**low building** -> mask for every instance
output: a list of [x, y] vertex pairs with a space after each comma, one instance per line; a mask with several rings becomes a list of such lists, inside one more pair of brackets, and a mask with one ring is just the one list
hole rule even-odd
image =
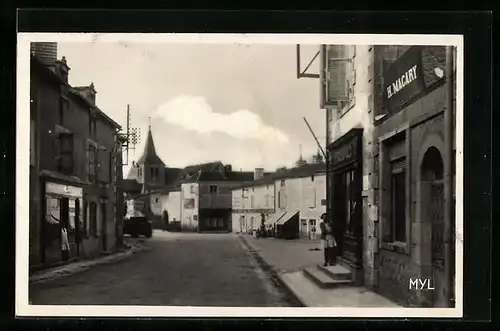
[[254, 181], [231, 187], [232, 195], [232, 232], [239, 233], [251, 233], [260, 227], [262, 215], [267, 219], [275, 214], [275, 194], [274, 181], [270, 176], [260, 177], [261, 169], [255, 171]]
[[30, 179], [30, 266], [53, 263], [61, 260], [61, 227], [67, 228], [70, 247], [70, 258], [90, 256], [112, 249], [121, 243], [120, 225], [116, 221], [117, 216], [123, 211], [123, 196], [120, 191], [122, 158], [121, 153], [121, 142], [117, 136], [120, 126], [96, 106], [95, 99], [96, 92], [93, 85], [74, 88], [68, 84], [68, 74], [70, 69], [64, 57], [59, 61], [55, 60], [57, 56], [57, 44], [54, 44], [49, 53], [37, 53], [42, 47], [35, 47], [31, 59], [31, 156]]
[[200, 232], [217, 231], [232, 232], [231, 220], [232, 198], [231, 187], [238, 183], [242, 183], [251, 180], [254, 176], [254, 172], [233, 172], [230, 166], [224, 166], [221, 164], [211, 171], [203, 171], [203, 168], [190, 177], [181, 181], [181, 226], [183, 231], [196, 231]]
[[314, 227], [319, 226], [318, 221], [320, 217], [326, 210], [326, 164], [307, 164], [295, 168], [281, 170], [263, 177], [257, 180], [232, 187], [233, 204], [232, 219], [234, 232], [247, 233], [260, 227], [262, 214], [265, 216], [265, 226], [272, 227], [276, 236], [290, 239], [299, 237], [310, 238], [309, 232]]

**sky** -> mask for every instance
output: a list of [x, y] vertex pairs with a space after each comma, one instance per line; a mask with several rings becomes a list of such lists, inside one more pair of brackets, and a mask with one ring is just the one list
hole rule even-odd
[[[58, 58], [65, 56], [70, 69], [68, 82], [73, 86], [88, 86], [93, 81], [97, 93], [96, 102], [100, 109], [125, 128], [127, 103], [131, 111], [131, 126], [140, 128], [142, 141], [130, 151], [129, 162], [138, 159], [142, 154], [150, 123], [157, 153], [168, 167], [179, 167], [206, 162], [217, 161], [232, 165], [233, 169], [250, 170], [260, 166], [271, 172], [281, 166], [292, 166], [301, 154], [307, 159], [318, 151], [317, 145], [302, 117], [306, 118], [322, 143], [325, 135], [325, 111], [319, 108], [319, 79], [296, 79], [296, 45], [221, 44], [196, 44], [104, 42], [58, 43]], [[313, 57], [317, 50], [317, 46], [303, 46], [301, 58], [305, 62]], [[317, 73], [319, 64], [316, 60], [307, 72]]]

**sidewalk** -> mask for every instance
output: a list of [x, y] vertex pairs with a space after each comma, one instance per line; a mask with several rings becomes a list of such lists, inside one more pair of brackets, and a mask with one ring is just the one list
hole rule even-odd
[[270, 238], [263, 238], [259, 239], [244, 235], [239, 235], [241, 239], [267, 263], [272, 271], [279, 279], [281, 284], [289, 290], [304, 307], [402, 307], [378, 294], [363, 287], [351, 286], [340, 287], [333, 289], [322, 289], [308, 279], [303, 273], [303, 269], [316, 266], [323, 263], [323, 250], [311, 250], [320, 247], [320, 241], [294, 240], [285, 240]]
[[34, 272], [29, 278], [29, 283], [40, 283], [56, 279], [83, 271], [96, 266], [116, 262], [125, 259], [134, 255], [138, 252], [147, 248], [144, 244], [143, 240], [124, 242], [125, 247], [124, 249], [115, 253], [110, 253], [97, 257], [64, 264]]

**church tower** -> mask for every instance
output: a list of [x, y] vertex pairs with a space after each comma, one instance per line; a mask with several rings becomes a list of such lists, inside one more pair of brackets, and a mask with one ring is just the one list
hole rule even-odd
[[143, 154], [135, 164], [136, 170], [136, 179], [143, 187], [142, 192], [148, 192], [155, 189], [159, 189], [163, 187], [165, 182], [165, 165], [156, 152], [151, 129], [151, 125], [149, 125], [148, 133]]

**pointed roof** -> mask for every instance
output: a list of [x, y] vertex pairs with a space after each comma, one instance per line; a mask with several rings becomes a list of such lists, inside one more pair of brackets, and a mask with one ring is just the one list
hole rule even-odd
[[148, 134], [145, 146], [144, 151], [141, 157], [137, 162], [138, 164], [159, 165], [164, 167], [165, 165], [161, 159], [158, 156], [155, 149], [153, 138], [151, 130], [151, 126], [149, 126]]

